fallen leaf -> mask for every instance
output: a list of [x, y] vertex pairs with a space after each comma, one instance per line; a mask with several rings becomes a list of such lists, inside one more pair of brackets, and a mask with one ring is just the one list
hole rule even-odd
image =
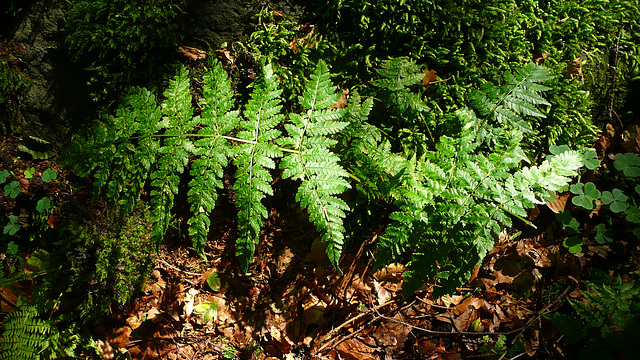
[[336, 348], [337, 352], [343, 359], [352, 360], [376, 360], [380, 358], [374, 354], [376, 349], [365, 344], [358, 339], [352, 338], [340, 343]]
[[189, 60], [194, 61], [200, 60], [206, 58], [208, 52], [193, 47], [185, 46], [179, 46], [177, 51], [182, 55]]
[[584, 81], [584, 76], [582, 71], [583, 61], [582, 63], [582, 58], [579, 57], [569, 62], [567, 62], [567, 67], [562, 71], [565, 72], [568, 77], [572, 78], [576, 76], [580, 78], [583, 83]]
[[349, 93], [349, 91], [348, 89], [344, 89], [341, 96], [336, 103], [329, 106], [329, 108], [336, 109], [342, 109], [346, 107], [347, 105], [347, 97]]
[[439, 77], [436, 75], [436, 71], [434, 70], [432, 70], [426, 69], [422, 71], [426, 74], [425, 75], [422, 82], [425, 86], [429, 87], [431, 83], [437, 79]]
[[57, 220], [58, 216], [59, 215], [53, 214], [51, 214], [48, 219], [47, 222], [47, 223], [50, 228], [54, 228], [56, 220]]
[[216, 52], [218, 57], [219, 57], [225, 67], [226, 66], [232, 67], [235, 63], [234, 59], [231, 55], [231, 52], [227, 50], [217, 50]]
[[274, 10], [272, 13], [273, 17], [275, 21], [280, 21], [284, 19], [284, 14], [283, 14], [279, 12]]
[[550, 56], [550, 53], [547, 53], [537, 52], [533, 54], [533, 60], [536, 65], [539, 65], [540, 62]]
[[561, 211], [565, 209], [566, 204], [570, 196], [570, 193], [566, 192], [568, 193], [561, 195], [556, 194], [556, 200], [549, 202], [546, 204], [553, 212], [557, 214]]

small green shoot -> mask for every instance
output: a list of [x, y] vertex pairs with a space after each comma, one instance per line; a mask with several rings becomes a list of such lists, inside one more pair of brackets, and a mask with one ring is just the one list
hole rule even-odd
[[208, 276], [206, 281], [211, 290], [216, 291], [220, 291], [221, 283], [220, 279], [218, 276], [218, 272], [214, 271]]
[[24, 172], [24, 177], [28, 179], [31, 179], [35, 173], [35, 168], [33, 167], [28, 167]]

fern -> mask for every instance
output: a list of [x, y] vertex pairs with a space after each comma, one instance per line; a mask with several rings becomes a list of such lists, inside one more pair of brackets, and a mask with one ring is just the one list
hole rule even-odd
[[483, 139], [492, 137], [489, 133], [500, 131], [505, 128], [516, 129], [526, 134], [533, 134], [531, 126], [523, 119], [521, 115], [539, 118], [547, 117], [535, 107], [541, 105], [551, 105], [538, 93], [552, 90], [550, 88], [540, 84], [553, 78], [546, 68], [531, 63], [514, 73], [505, 72], [506, 85], [498, 87], [490, 83], [483, 84], [480, 89], [472, 92], [470, 98], [472, 106], [477, 109], [484, 118], [478, 121], [478, 125], [483, 131], [478, 134]]
[[272, 178], [269, 170], [275, 169], [276, 165], [274, 159], [282, 157], [282, 151], [272, 141], [280, 136], [280, 131], [274, 128], [282, 121], [283, 116], [280, 112], [281, 106], [279, 97], [282, 91], [278, 89], [278, 81], [275, 77], [271, 65], [263, 67], [262, 76], [243, 114], [247, 120], [240, 121], [242, 129], [237, 136], [244, 142], [234, 148], [235, 158], [234, 163], [237, 167], [235, 188], [236, 192], [236, 205], [239, 209], [238, 216], [240, 235], [236, 243], [237, 250], [243, 270], [247, 268], [254, 253], [261, 227], [268, 214], [267, 210], [261, 201], [268, 195], [273, 195], [273, 190], [271, 186]]
[[[526, 222], [526, 209], [545, 202], [548, 193], [566, 186], [577, 173], [589, 156], [586, 152], [568, 151], [550, 157], [540, 165], [521, 168], [521, 163], [528, 161], [520, 144], [528, 130], [521, 116], [544, 116], [535, 106], [548, 104], [537, 92], [548, 89], [539, 83], [548, 78], [548, 72], [534, 65], [530, 65], [512, 75], [507, 73], [507, 85], [499, 88], [487, 85], [473, 95], [472, 105], [477, 107], [482, 117], [478, 117], [473, 110], [466, 108], [456, 111], [461, 130], [455, 137], [443, 136], [433, 149], [420, 157], [405, 158], [400, 169], [387, 167], [388, 172], [398, 179], [396, 189], [389, 192], [399, 210], [390, 216], [391, 222], [381, 240], [378, 257], [380, 263], [393, 261], [408, 253], [410, 258], [404, 291], [409, 294], [426, 282], [438, 279], [443, 286], [436, 292], [445, 293], [466, 280], [473, 266], [479, 262], [494, 245], [494, 237], [502, 228], [511, 226], [513, 216]], [[483, 152], [483, 144], [491, 144], [492, 152], [488, 154]]]
[[344, 111], [328, 108], [341, 97], [331, 84], [329, 72], [325, 63], [321, 60], [299, 100], [306, 112], [302, 114], [291, 114], [291, 123], [285, 125], [289, 137], [281, 138], [278, 144], [291, 147], [295, 152], [286, 156], [281, 163], [284, 177], [302, 181], [298, 189], [296, 199], [304, 209], [309, 210], [310, 219], [322, 235], [322, 240], [327, 246], [327, 255], [334, 266], [338, 267], [344, 239], [343, 219], [350, 207], [342, 200], [334, 195], [342, 193], [351, 186], [346, 180], [349, 174], [339, 165], [340, 157], [328, 150], [338, 142], [328, 137], [344, 129], [349, 123], [340, 121]]
[[233, 93], [227, 74], [221, 66], [214, 66], [212, 70], [204, 75], [203, 96], [203, 111], [200, 117], [195, 118], [198, 134], [202, 137], [194, 142], [195, 148], [194, 154], [198, 157], [192, 162], [190, 174], [193, 178], [189, 184], [188, 200], [191, 205], [191, 211], [193, 215], [188, 221], [189, 226], [189, 234], [192, 238], [194, 247], [198, 253], [202, 254], [204, 250], [203, 246], [206, 241], [210, 226], [210, 213], [214, 209], [217, 197], [217, 190], [223, 187], [222, 181], [223, 171], [233, 156], [233, 149], [227, 140], [223, 137], [237, 126], [239, 119], [239, 111], [231, 111], [234, 106]]
[[[181, 176], [190, 166], [188, 200], [193, 216], [188, 220], [190, 237], [197, 252], [204, 257], [204, 246], [210, 226], [210, 213], [214, 209], [224, 169], [232, 162], [236, 167], [234, 188], [238, 217], [239, 236], [235, 247], [243, 270], [247, 270], [258, 242], [260, 230], [268, 214], [262, 200], [273, 194], [271, 172], [278, 167], [277, 161], [282, 158], [280, 165], [285, 177], [301, 180], [296, 199], [306, 209], [321, 235], [332, 263], [337, 267], [344, 240], [343, 218], [348, 207], [337, 195], [348, 189], [347, 174], [338, 163], [340, 158], [329, 150], [337, 141], [331, 137], [347, 127], [347, 123], [339, 121], [345, 111], [330, 109], [340, 96], [331, 82], [326, 64], [321, 61], [299, 100], [305, 114], [291, 114], [289, 122], [283, 124], [285, 119], [281, 111], [281, 89], [270, 65], [263, 66], [262, 73], [242, 114], [235, 110], [230, 80], [221, 65], [217, 62], [203, 77], [202, 113], [195, 117], [191, 102], [188, 72], [183, 68], [170, 82], [160, 107], [151, 93], [143, 89], [136, 89], [115, 114], [95, 126], [95, 133], [83, 141], [79, 141], [70, 153], [80, 175], [94, 174], [97, 195], [104, 188], [108, 198], [122, 205], [125, 213], [131, 211], [147, 181], [151, 184], [151, 212], [154, 223], [153, 236], [159, 242], [168, 229], [174, 198], [178, 192]], [[286, 129], [288, 136], [282, 137], [280, 127]]]
[[40, 319], [38, 311], [35, 306], [27, 306], [6, 316], [3, 322], [4, 328], [4, 332], [2, 338], [0, 338], [0, 360], [26, 359], [44, 359], [55, 358], [52, 353], [52, 344], [59, 340], [59, 334], [57, 329], [51, 322]]

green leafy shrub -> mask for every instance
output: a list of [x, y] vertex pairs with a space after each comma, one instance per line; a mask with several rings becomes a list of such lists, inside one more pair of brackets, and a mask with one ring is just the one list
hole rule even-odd
[[638, 350], [634, 340], [640, 333], [637, 314], [640, 306], [640, 289], [634, 280], [624, 282], [620, 276], [612, 277], [597, 270], [585, 283], [587, 287], [583, 292], [584, 299], [568, 300], [574, 310], [575, 314], [563, 313], [555, 313], [548, 316], [563, 336], [562, 341], [570, 346], [569, 350], [574, 352], [575, 358], [586, 359], [617, 358], [633, 358]]
[[29, 79], [20, 71], [19, 60], [19, 55], [22, 50], [18, 44], [12, 41], [0, 41], [0, 134], [9, 133], [14, 131], [18, 128], [17, 117], [18, 113], [17, 100], [17, 94], [29, 86]]
[[152, 80], [162, 79], [165, 68], [174, 55], [179, 37], [178, 29], [180, 9], [185, 0], [171, 0], [129, 1], [123, 0], [103, 1], [72, 0], [66, 12], [66, 43], [71, 57], [85, 66], [91, 77], [90, 84], [92, 88], [94, 100], [113, 99], [128, 86], [138, 85], [145, 86]]
[[[494, 245], [494, 236], [504, 227], [512, 226], [512, 216], [528, 223], [525, 210], [548, 200], [549, 193], [567, 186], [578, 170], [595, 157], [595, 151], [558, 149], [538, 166], [522, 167], [522, 163], [528, 161], [521, 144], [524, 134], [533, 132], [523, 120], [524, 116], [543, 117], [535, 106], [548, 104], [539, 93], [549, 89], [540, 84], [550, 78], [547, 69], [531, 64], [516, 72], [505, 74], [506, 84], [500, 87], [487, 84], [471, 94], [471, 104], [479, 113], [467, 108], [456, 111], [459, 133], [440, 137], [433, 151], [425, 151], [420, 157], [400, 153], [392, 154], [382, 140], [377, 148], [371, 147], [366, 150], [376, 163], [385, 164], [376, 158], [390, 158], [388, 165], [380, 167], [378, 176], [386, 177], [393, 185], [387, 195], [398, 209], [390, 217], [392, 221], [382, 238], [377, 255], [379, 262], [386, 263], [409, 256], [408, 270], [405, 274], [404, 290], [409, 294], [427, 281], [440, 279], [443, 286], [436, 293], [447, 293], [467, 279], [471, 270]], [[388, 77], [391, 82], [398, 78], [394, 73], [381, 72], [381, 76]], [[403, 66], [414, 66], [410, 62]]]

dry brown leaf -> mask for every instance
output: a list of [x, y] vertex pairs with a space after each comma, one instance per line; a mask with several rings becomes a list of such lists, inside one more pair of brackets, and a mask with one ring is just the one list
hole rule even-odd
[[533, 56], [533, 60], [536, 65], [539, 65], [540, 62], [550, 56], [550, 53], [548, 53], [536, 52]]
[[379, 281], [390, 280], [399, 280], [403, 279], [405, 269], [404, 265], [400, 264], [391, 264], [377, 271], [372, 276]]
[[422, 71], [426, 74], [425, 75], [423, 78], [423, 84], [428, 87], [431, 83], [435, 81], [438, 77], [436, 74], [436, 72], [437, 71], [433, 70], [426, 69]]
[[599, 213], [602, 208], [603, 202], [602, 204], [601, 200], [597, 199], [595, 202], [595, 208], [590, 211], [589, 216], [591, 218], [593, 218], [594, 215], [599, 215]]
[[378, 305], [382, 305], [382, 304], [386, 303], [386, 301], [392, 297], [392, 294], [388, 291], [382, 286], [381, 286], [379, 282], [374, 279], [373, 280], [373, 285], [375, 292], [376, 290], [377, 297], [377, 301]]
[[343, 89], [341, 97], [340, 97], [336, 103], [329, 106], [329, 108], [336, 109], [342, 109], [346, 107], [348, 102], [347, 99], [348, 93], [349, 95], [349, 90], [347, 89]]
[[572, 78], [576, 76], [580, 78], [583, 83], [584, 81], [584, 76], [582, 71], [583, 61], [582, 63], [582, 58], [579, 57], [569, 62], [567, 62], [567, 67], [562, 71], [565, 72], [568, 77]]
[[556, 194], [556, 200], [549, 202], [546, 204], [549, 208], [551, 210], [555, 213], [557, 214], [561, 211], [565, 209], [566, 205], [567, 202], [570, 196], [570, 193], [566, 193], [562, 195], [560, 195]]
[[284, 14], [283, 14], [280, 12], [274, 10], [272, 13], [273, 17], [275, 21], [280, 21], [284, 19]]
[[231, 52], [226, 50], [217, 50], [216, 52], [222, 63], [225, 66], [233, 67], [234, 63], [235, 63], [234, 59], [231, 55]]
[[380, 358], [374, 354], [376, 349], [369, 346], [365, 344], [359, 339], [353, 338], [340, 343], [336, 348], [337, 352], [343, 359], [352, 360], [376, 360]]
[[207, 52], [196, 48], [195, 47], [183, 46], [179, 46], [177, 51], [182, 55], [189, 60], [194, 61], [200, 60], [206, 58], [207, 54]]

